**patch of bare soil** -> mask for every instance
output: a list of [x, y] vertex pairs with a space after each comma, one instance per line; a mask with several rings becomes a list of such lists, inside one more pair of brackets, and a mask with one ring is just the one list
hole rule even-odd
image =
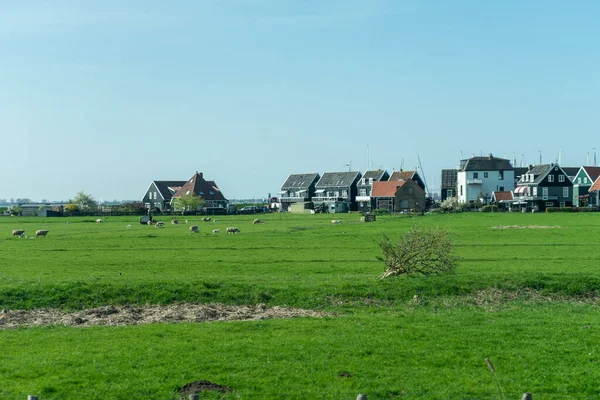
[[186, 384], [176, 392], [184, 396], [198, 393], [202, 391], [212, 391], [224, 393], [233, 391], [230, 387], [213, 383], [206, 380], [202, 380]]
[[29, 327], [57, 325], [85, 327], [94, 326], [119, 326], [158, 323], [198, 322], [222, 321], [253, 320], [280, 318], [309, 317], [322, 317], [326, 314], [310, 310], [298, 309], [278, 306], [270, 308], [261, 304], [253, 306], [230, 306], [218, 304], [207, 305], [185, 304], [163, 306], [144, 306], [140, 307], [128, 306], [117, 307], [109, 306], [73, 312], [65, 312], [58, 310], [33, 310], [29, 311], [17, 310], [1, 310], [0, 315], [0, 330], [22, 327]]
[[560, 226], [545, 226], [531, 225], [527, 226], [511, 225], [506, 226], [502, 225], [500, 226], [495, 226], [491, 228], [496, 229], [558, 229], [563, 228]]

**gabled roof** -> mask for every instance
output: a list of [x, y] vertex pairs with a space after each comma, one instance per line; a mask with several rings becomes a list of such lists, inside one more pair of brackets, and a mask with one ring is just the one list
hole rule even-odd
[[292, 174], [288, 176], [288, 177], [282, 186], [282, 190], [305, 189], [309, 188], [311, 184], [317, 181], [320, 177], [318, 173], [310, 173], [306, 174]]
[[561, 167], [562, 169], [568, 177], [572, 178], [571, 179], [576, 176], [580, 169], [580, 167]]
[[455, 169], [443, 169], [442, 172], [442, 180], [441, 178], [442, 189], [451, 189], [456, 188], [457, 180], [457, 170]]
[[414, 171], [394, 171], [388, 180], [389, 181], [396, 181], [413, 179], [415, 174], [416, 174], [416, 171], [412, 170]]
[[503, 200], [508, 201], [513, 200], [513, 192], [509, 191], [496, 191], [492, 192], [492, 198], [496, 201], [498, 202]]
[[595, 181], [588, 191], [591, 192], [595, 192], [600, 190], [600, 175]]
[[387, 171], [380, 169], [376, 170], [372, 170], [366, 171], [365, 172], [362, 176], [362, 178], [367, 179], [373, 179], [373, 181], [379, 181], [383, 179], [383, 178], [387, 173]]
[[357, 179], [361, 177], [361, 172], [334, 172], [332, 173], [324, 173], [316, 185], [317, 188], [338, 187], [348, 187], [352, 185]]
[[193, 177], [184, 184], [172, 197], [181, 197], [190, 193], [201, 196], [203, 199], [212, 201], [217, 200], [226, 200], [214, 181], [205, 181], [202, 173], [196, 172]]
[[[534, 178], [533, 182], [528, 182], [521, 180], [519, 183], [531, 185], [529, 184], [538, 184], [543, 181], [546, 177], [552, 170], [555, 166], [562, 170], [564, 174], [568, 176], [567, 172], [561, 167], [557, 164], [539, 164], [541, 165], [532, 166], [527, 172], [527, 174], [533, 174]], [[570, 179], [565, 182], [571, 183]]]
[[512, 170], [513, 168], [509, 160], [495, 157], [491, 153], [486, 157], [473, 157], [466, 160], [462, 160], [461, 163], [460, 171], [484, 171], [507, 170]]
[[580, 168], [583, 169], [591, 180], [593, 183], [600, 175], [600, 167], [594, 166], [584, 166]]
[[408, 181], [404, 180], [397, 180], [395, 181], [381, 181], [373, 182], [371, 197], [394, 197], [397, 190], [404, 185]]
[[156, 186], [161, 196], [164, 200], [168, 201], [172, 198], [173, 194], [183, 186], [187, 181], [153, 181], [152, 183]]

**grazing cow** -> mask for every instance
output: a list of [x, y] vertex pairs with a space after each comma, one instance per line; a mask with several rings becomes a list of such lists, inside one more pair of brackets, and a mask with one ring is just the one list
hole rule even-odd
[[214, 234], [216, 234], [220, 232], [220, 229], [215, 229], [211, 232]]
[[155, 226], [156, 228], [160, 228], [164, 227], [164, 222], [160, 221], [158, 221]]
[[37, 230], [36, 233], [36, 237], [42, 236], [46, 237], [49, 231], [50, 230]]
[[20, 229], [18, 230], [13, 230], [12, 232], [12, 236], [24, 237], [25, 235], [25, 230]]
[[199, 231], [199, 229], [197, 225], [192, 225], [193, 226], [190, 226], [189, 230], [191, 231], [189, 232], [198, 233]]
[[96, 220], [96, 223], [103, 223], [103, 219], [100, 218]]
[[229, 233], [236, 234], [234, 233], [239, 233], [241, 232], [239, 228], [237, 227], [227, 227], [226, 230], [229, 235]]
[[260, 219], [254, 219], [253, 222], [253, 224], [260, 224], [264, 223], [264, 221]]

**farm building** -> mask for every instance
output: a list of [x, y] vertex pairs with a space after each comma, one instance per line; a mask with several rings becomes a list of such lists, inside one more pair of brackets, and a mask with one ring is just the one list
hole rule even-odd
[[592, 195], [591, 199], [589, 191], [593, 184], [600, 175], [600, 167], [594, 166], [582, 166], [573, 179], [573, 206], [579, 207], [588, 205], [596, 205], [596, 200]]
[[381, 209], [391, 212], [414, 211], [423, 211], [426, 205], [425, 196], [425, 192], [417, 182], [410, 180], [373, 182], [372, 207], [375, 209]]
[[356, 211], [357, 209], [355, 198], [357, 194], [357, 184], [362, 176], [360, 172], [333, 172], [329, 173], [324, 173], [316, 185], [315, 195], [312, 199], [316, 209], [318, 207], [333, 213]]
[[382, 181], [386, 181], [389, 179], [389, 175], [387, 171], [380, 169], [376, 170], [371, 170], [364, 173], [362, 177], [359, 181], [357, 185], [358, 195], [357, 194], [356, 199], [358, 210], [364, 213], [371, 212], [372, 210], [372, 204], [371, 200], [372, 186], [374, 182]]
[[214, 181], [208, 181], [203, 178], [203, 173], [197, 171], [193, 176], [178, 189], [173, 195], [171, 199], [171, 205], [176, 198], [192, 194], [197, 195], [203, 198], [205, 202], [202, 207], [204, 208], [221, 209], [226, 210], [229, 202], [224, 196]]
[[457, 193], [457, 169], [443, 169], [441, 172], [441, 192], [440, 192], [442, 202], [448, 198], [456, 197]]
[[187, 181], [152, 181], [142, 199], [142, 203], [149, 209], [158, 209], [162, 211], [171, 210], [171, 200], [173, 196]]
[[315, 195], [315, 187], [321, 176], [317, 173], [310, 173], [306, 174], [295, 174], [289, 175], [285, 182], [283, 184], [281, 188], [279, 201], [280, 201], [282, 210], [286, 211], [289, 210], [291, 205], [295, 203], [304, 203], [309, 202], [311, 198]]
[[569, 207], [573, 205], [572, 192], [573, 184], [564, 170], [557, 164], [541, 164], [543, 165], [530, 166], [529, 170], [523, 175], [514, 192], [515, 199], [526, 204], [530, 209], [542, 211], [549, 207]]

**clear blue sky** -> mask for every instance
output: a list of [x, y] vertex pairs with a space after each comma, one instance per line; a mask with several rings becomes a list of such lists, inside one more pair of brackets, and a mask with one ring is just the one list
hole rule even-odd
[[152, 180], [186, 180], [197, 170], [218, 183], [227, 198], [263, 197], [276, 192], [289, 173], [344, 171], [350, 160], [354, 171], [367, 169], [367, 146], [374, 167], [413, 169], [419, 153], [428, 184], [439, 186], [440, 169], [455, 167], [461, 155], [487, 153], [536, 163], [541, 150], [544, 162], [555, 161], [561, 145], [564, 165], [582, 165], [595, 146], [600, 150], [600, 24], [600, 1], [527, 1], [259, 1], [151, 1], [147, 0], [51, 1], [4, 0], [0, 5], [0, 117], [1, 147], [0, 198], [67, 199], [82, 189], [99, 199], [139, 199]]

